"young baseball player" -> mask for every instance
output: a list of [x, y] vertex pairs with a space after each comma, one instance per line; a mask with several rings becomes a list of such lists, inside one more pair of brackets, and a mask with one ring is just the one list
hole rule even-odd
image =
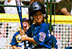
[[[24, 45], [24, 41], [21, 41], [21, 39], [20, 41], [21, 35], [25, 34], [20, 32], [22, 31], [20, 29], [19, 31], [15, 33], [12, 39], [11, 43], [10, 43], [13, 49], [24, 49], [25, 48]], [[23, 26], [23, 30], [26, 31], [27, 31], [27, 30], [30, 25], [30, 23], [27, 18], [23, 18], [22, 20]], [[28, 43], [27, 42], [27, 44], [28, 44]]]
[[[44, 5], [42, 3], [38, 2], [35, 2], [31, 4], [29, 8], [29, 18], [31, 22], [34, 22], [34, 24], [32, 24], [30, 28], [27, 30], [26, 34], [21, 37], [21, 40], [24, 41], [26, 40], [27, 41], [31, 42], [33, 46], [31, 47], [35, 49], [41, 48], [42, 49], [42, 48], [46, 49], [44, 48], [51, 49], [52, 47], [52, 41], [53, 41], [51, 36], [49, 36], [49, 34], [48, 29], [49, 31], [48, 23], [47, 25], [44, 21], [45, 17], [46, 19], [47, 17]], [[23, 30], [23, 32], [24, 32], [24, 31]]]

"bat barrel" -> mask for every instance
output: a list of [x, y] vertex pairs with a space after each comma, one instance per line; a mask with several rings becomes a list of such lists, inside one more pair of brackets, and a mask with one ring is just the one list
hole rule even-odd
[[21, 6], [19, 6], [17, 7], [18, 11], [18, 14], [20, 19], [21, 27], [23, 30], [22, 18]]

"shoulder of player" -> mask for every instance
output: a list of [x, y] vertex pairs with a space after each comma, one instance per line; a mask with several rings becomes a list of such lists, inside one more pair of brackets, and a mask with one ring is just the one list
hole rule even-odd
[[19, 31], [15, 33], [14, 36], [18, 35], [19, 34], [21, 33]]
[[49, 26], [45, 23], [41, 24], [41, 27], [45, 27]]
[[35, 27], [35, 24], [32, 24], [30, 28], [30, 29]]

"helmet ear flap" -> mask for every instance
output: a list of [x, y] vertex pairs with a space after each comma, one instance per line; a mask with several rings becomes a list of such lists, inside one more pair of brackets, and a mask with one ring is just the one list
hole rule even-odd
[[46, 18], [46, 14], [42, 15], [45, 17], [43, 18]]
[[32, 25], [33, 22], [33, 17], [31, 16], [29, 16], [29, 22], [30, 20]]
[[30, 20], [33, 21], [33, 17], [31, 16], [30, 15]]
[[47, 14], [45, 14], [43, 15], [46, 20], [48, 18]]

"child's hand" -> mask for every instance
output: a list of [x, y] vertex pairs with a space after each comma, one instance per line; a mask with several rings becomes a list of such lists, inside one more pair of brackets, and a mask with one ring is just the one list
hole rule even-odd
[[23, 35], [25, 35], [25, 31], [22, 29], [21, 28], [20, 33], [21, 37]]
[[17, 47], [17, 49], [21, 49], [21, 47]]
[[26, 40], [28, 36], [26, 34], [21, 36], [21, 40], [24, 41]]

